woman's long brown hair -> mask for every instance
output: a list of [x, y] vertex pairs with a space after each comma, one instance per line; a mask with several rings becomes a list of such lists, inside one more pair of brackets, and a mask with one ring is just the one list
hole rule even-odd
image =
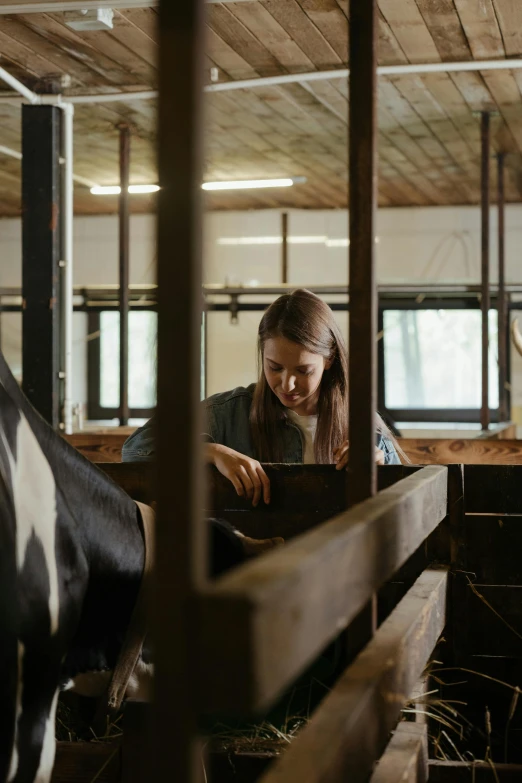
[[[260, 322], [258, 333], [258, 349], [259, 379], [256, 385], [250, 415], [251, 434], [257, 458], [262, 462], [281, 462], [283, 458], [283, 427], [286, 417], [286, 410], [269, 387], [264, 373], [263, 358], [265, 341], [271, 338], [281, 337], [303, 346], [307, 350], [331, 361], [330, 369], [325, 370], [321, 381], [318, 405], [318, 421], [314, 447], [316, 463], [328, 464], [334, 462], [333, 451], [348, 438], [348, 370], [347, 353], [343, 337], [330, 308], [324, 301], [306, 289], [301, 289], [281, 296], [268, 308]], [[394, 440], [378, 415], [375, 429]]]

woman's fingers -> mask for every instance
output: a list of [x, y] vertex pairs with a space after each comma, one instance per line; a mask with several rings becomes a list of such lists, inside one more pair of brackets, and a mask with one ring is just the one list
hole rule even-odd
[[385, 463], [383, 450], [379, 449], [376, 446], [376, 450], [375, 459], [377, 465], [384, 465]]
[[344, 454], [339, 460], [336, 465], [336, 470], [341, 470], [347, 466], [348, 462], [348, 458], [349, 454], [347, 449]]
[[258, 505], [261, 498], [262, 488], [261, 480], [256, 469], [255, 464], [248, 464], [248, 474], [252, 483], [253, 488], [252, 503], [255, 508]]
[[251, 500], [253, 496], [254, 488], [250, 477], [248, 472], [244, 465], [240, 465], [237, 474], [243, 486], [246, 497]]
[[240, 480], [233, 473], [226, 477], [230, 480], [234, 487], [238, 496], [241, 497], [245, 494], [243, 486]]
[[268, 505], [270, 502], [270, 481], [264, 470], [259, 463], [256, 470], [262, 485], [262, 490], [264, 503]]

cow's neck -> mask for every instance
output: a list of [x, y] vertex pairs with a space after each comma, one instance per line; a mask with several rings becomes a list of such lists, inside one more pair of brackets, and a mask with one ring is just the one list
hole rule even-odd
[[[58, 517], [57, 537], [70, 547], [73, 543], [80, 550], [71, 554], [71, 581], [77, 579], [78, 572], [83, 572], [81, 588], [83, 593], [81, 616], [69, 658], [69, 675], [76, 671], [112, 667], [131, 614], [139, 587], [144, 561], [144, 544], [138, 521], [138, 507], [125, 492], [63, 439], [43, 420], [26, 399], [6, 364], [4, 357], [0, 353], [0, 382], [18, 410], [27, 420], [51, 468], [56, 486]], [[68, 595], [63, 595], [60, 610], [65, 612]]]

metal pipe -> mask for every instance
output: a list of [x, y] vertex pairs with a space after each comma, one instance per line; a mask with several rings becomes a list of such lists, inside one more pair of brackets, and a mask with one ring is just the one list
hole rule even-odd
[[375, 271], [375, 243], [377, 164], [377, 33], [378, 17], [377, 0], [350, 0], [350, 59], [352, 70], [349, 82], [350, 104], [357, 107], [357, 111], [351, 113], [349, 132], [349, 280], [353, 298], [351, 302], [349, 321], [349, 427], [348, 502], [353, 505], [376, 494], [375, 438], [376, 384], [377, 353], [376, 348], [377, 320], [377, 305]]
[[0, 67], [0, 78], [32, 104], [40, 103], [39, 96], [28, 88], [21, 82], [4, 69], [5, 68]]
[[119, 275], [120, 319], [119, 329], [120, 337], [119, 370], [120, 387], [119, 394], [119, 418], [121, 426], [127, 426], [129, 417], [128, 385], [129, 343], [128, 323], [129, 319], [129, 263], [130, 241], [129, 195], [128, 190], [130, 167], [130, 130], [128, 125], [121, 125], [119, 141], [120, 184], [119, 207]]
[[498, 372], [499, 394], [499, 416], [501, 421], [507, 421], [510, 417], [508, 412], [506, 383], [507, 381], [507, 358], [508, 330], [506, 300], [505, 273], [505, 191], [504, 184], [505, 162], [505, 154], [501, 153], [497, 155], [498, 171], [498, 290], [497, 306], [498, 314]]
[[[18, 151], [8, 147], [0, 145], [0, 155], [5, 155], [14, 158], [18, 160], [22, 160], [22, 153]], [[94, 187], [98, 186], [98, 183], [83, 177], [79, 175], [73, 174], [73, 180], [87, 187]], [[71, 105], [70, 102], [63, 102], [58, 105], [62, 108]]]
[[488, 430], [490, 421], [489, 410], [489, 319], [490, 297], [489, 268], [490, 208], [490, 181], [489, 166], [490, 144], [490, 112], [482, 112], [481, 119], [481, 300], [482, 322], [482, 380], [481, 425], [483, 430]]
[[[380, 66], [377, 70], [378, 75], [384, 76], [432, 73], [442, 73], [522, 69], [522, 58], [521, 59], [427, 63]], [[288, 74], [281, 74], [274, 76], [214, 83], [205, 85], [203, 89], [207, 92], [219, 92], [300, 83], [349, 78], [349, 69], [340, 69]], [[67, 96], [66, 100], [76, 104], [105, 103], [110, 102], [154, 99], [158, 97], [157, 89], [133, 92], [121, 92]], [[39, 96], [32, 93], [37, 102], [59, 103], [61, 96]], [[16, 97], [1, 97], [0, 102], [19, 102]], [[220, 0], [207, 0], [207, 2], [217, 2]]]
[[73, 349], [73, 298], [74, 294], [73, 281], [73, 235], [74, 213], [73, 152], [74, 124], [74, 107], [69, 104], [62, 104], [63, 113], [64, 165], [64, 198], [63, 233], [64, 243], [63, 254], [61, 263], [64, 267], [63, 282], [64, 287], [63, 296], [63, 314], [64, 322], [63, 326], [64, 346], [64, 402], [63, 413], [64, 429], [66, 434], [72, 434], [73, 430]]
[[281, 250], [282, 254], [281, 258], [282, 264], [282, 284], [288, 284], [288, 212], [283, 212], [281, 216], [281, 225], [282, 243]]

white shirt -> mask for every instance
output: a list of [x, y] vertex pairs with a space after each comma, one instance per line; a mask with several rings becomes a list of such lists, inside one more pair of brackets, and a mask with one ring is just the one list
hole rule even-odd
[[303, 437], [304, 446], [303, 453], [303, 464], [315, 464], [314, 446], [318, 417], [317, 415], [301, 416], [290, 409], [286, 409], [289, 418], [299, 429]]

